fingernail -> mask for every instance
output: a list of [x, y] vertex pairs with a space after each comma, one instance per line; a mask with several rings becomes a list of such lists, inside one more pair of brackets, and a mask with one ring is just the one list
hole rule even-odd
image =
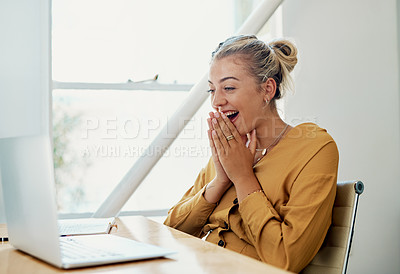
[[215, 124], [217, 124], [217, 120], [214, 118], [213, 117], [212, 122]]
[[221, 113], [221, 115], [223, 118], [227, 118], [225, 114], [223, 113]]
[[219, 118], [220, 116], [219, 112], [216, 112], [215, 115], [216, 118]]

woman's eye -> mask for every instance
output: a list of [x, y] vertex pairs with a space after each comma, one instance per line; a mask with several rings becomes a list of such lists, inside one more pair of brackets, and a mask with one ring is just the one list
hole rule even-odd
[[210, 89], [206, 92], [211, 93], [215, 92], [214, 91], [213, 89]]
[[234, 87], [225, 87], [224, 89], [227, 91], [231, 91], [235, 89]]

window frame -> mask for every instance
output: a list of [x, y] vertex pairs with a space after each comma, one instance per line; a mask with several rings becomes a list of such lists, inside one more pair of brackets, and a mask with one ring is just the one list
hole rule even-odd
[[[163, 91], [167, 92], [172, 91], [176, 91], [189, 92], [194, 85], [192, 84], [185, 84], [169, 83], [171, 84], [160, 83], [154, 80], [134, 82], [129, 80], [124, 83], [100, 83], [78, 82], [72, 82], [52, 81], [51, 96], [53, 95], [53, 90], [110, 90], [111, 93], [114, 90], [129, 90], [134, 92], [135, 90], [148, 91]], [[119, 215], [122, 216], [132, 215], [155, 216], [165, 216], [169, 210], [164, 208], [157, 210], [137, 210], [121, 211]], [[81, 218], [91, 216], [93, 212], [87, 212], [85, 213], [62, 213], [59, 215], [63, 218]], [[276, 19], [273, 20], [269, 27], [273, 29], [272, 35], [276, 35], [281, 33], [281, 26], [276, 24]], [[52, 110], [53, 102], [52, 98], [50, 100], [50, 119], [52, 116]], [[277, 16], [278, 20], [282, 21], [281, 14], [281, 10]], [[253, 0], [251, 4], [254, 6], [257, 0]], [[235, 5], [240, 5], [236, 1]]]

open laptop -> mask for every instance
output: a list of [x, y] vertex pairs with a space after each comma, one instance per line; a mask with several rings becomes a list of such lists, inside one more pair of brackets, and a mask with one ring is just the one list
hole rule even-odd
[[175, 253], [174, 251], [143, 243], [109, 234], [60, 237], [58, 230], [54, 175], [51, 147], [49, 137], [44, 135], [28, 136], [0, 139], [0, 178], [2, 185], [9, 238], [10, 243], [16, 248], [60, 268], [74, 268], [161, 257]]

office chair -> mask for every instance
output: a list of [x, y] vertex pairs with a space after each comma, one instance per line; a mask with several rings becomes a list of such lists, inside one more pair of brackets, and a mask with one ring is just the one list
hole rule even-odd
[[314, 258], [307, 267], [303, 269], [301, 273], [306, 274], [314, 274], [320, 273], [329, 274], [346, 273], [352, 241], [359, 197], [364, 189], [364, 184], [360, 181], [337, 182], [337, 191], [333, 209], [332, 223], [325, 238], [324, 242]]

